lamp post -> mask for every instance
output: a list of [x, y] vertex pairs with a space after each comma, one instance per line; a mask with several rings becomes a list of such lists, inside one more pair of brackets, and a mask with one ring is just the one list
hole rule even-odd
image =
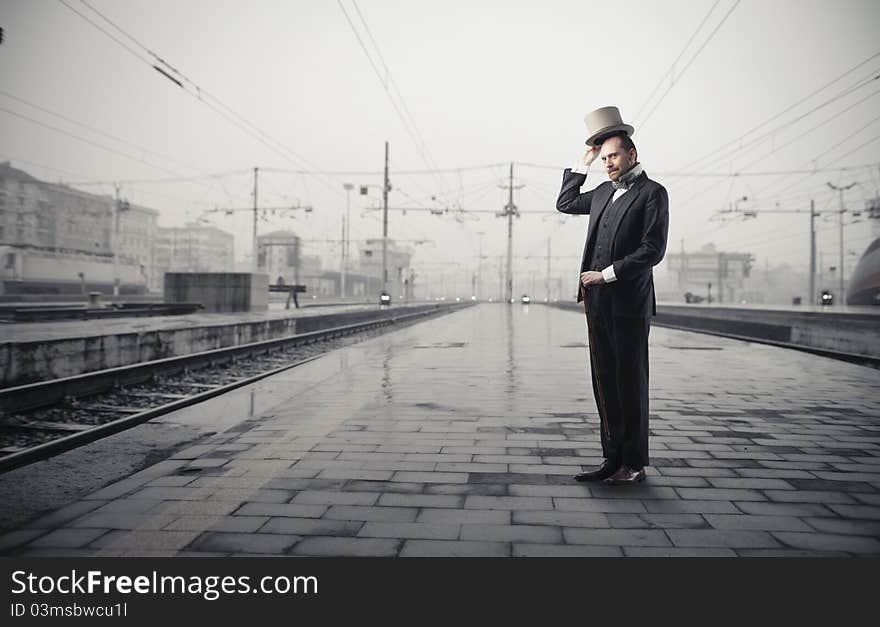
[[390, 190], [389, 175], [389, 144], [386, 140], [385, 145], [385, 161], [383, 191], [383, 229], [382, 252], [382, 294], [387, 293], [387, 284], [388, 280], [387, 265], [388, 229], [388, 194]]
[[524, 185], [513, 186], [513, 162], [510, 166], [509, 181], [507, 185], [499, 185], [499, 187], [508, 189], [509, 195], [508, 203], [504, 207], [502, 211], [495, 214], [498, 217], [508, 217], [508, 239], [507, 254], [506, 277], [504, 283], [505, 296], [508, 303], [513, 302], [512, 253], [512, 240], [513, 218], [520, 215], [516, 206], [513, 202], [513, 193], [514, 189], [521, 189]]
[[258, 247], [258, 239], [257, 235], [258, 225], [258, 167], [254, 167], [253, 211], [252, 242], [253, 259], [252, 260], [252, 273], [255, 274], [259, 272]]
[[839, 192], [839, 201], [840, 205], [839, 214], [839, 294], [839, 305], [844, 307], [845, 303], [844, 284], [845, 280], [844, 263], [844, 225], [843, 218], [845, 211], [843, 200], [843, 192], [855, 186], [856, 182], [850, 184], [842, 187], [827, 182], [828, 187]]
[[482, 276], [481, 272], [482, 264], [482, 239], [485, 234], [482, 230], [476, 233], [478, 237], [478, 258], [477, 269], [476, 294], [477, 300], [481, 299], [482, 295]]
[[341, 272], [341, 295], [344, 299], [346, 295], [346, 277], [349, 254], [348, 248], [350, 239], [349, 235], [350, 231], [350, 193], [354, 186], [352, 183], [344, 183], [343, 186], [346, 192], [346, 213], [343, 219], [342, 265]]
[[118, 296], [120, 291], [120, 284], [118, 258], [118, 251], [120, 246], [119, 237], [120, 213], [129, 209], [130, 205], [128, 201], [120, 199], [120, 184], [115, 183], [115, 195], [112, 230], [112, 243], [111, 248], [113, 260], [113, 281], [112, 292], [114, 296]]

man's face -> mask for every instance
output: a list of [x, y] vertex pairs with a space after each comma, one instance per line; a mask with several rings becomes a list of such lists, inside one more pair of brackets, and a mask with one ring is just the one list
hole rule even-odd
[[630, 170], [636, 162], [636, 152], [633, 150], [627, 151], [622, 147], [621, 137], [612, 137], [603, 142], [600, 152], [600, 157], [605, 167], [609, 177], [612, 181], [616, 181], [621, 176]]

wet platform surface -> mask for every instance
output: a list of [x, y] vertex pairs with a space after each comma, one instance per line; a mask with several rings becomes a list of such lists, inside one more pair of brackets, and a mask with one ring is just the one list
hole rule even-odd
[[339, 350], [207, 406], [196, 406], [162, 419], [166, 424], [206, 424], [217, 431], [176, 454], [0, 536], [0, 551], [8, 555], [47, 556], [205, 555], [408, 556], [672, 556], [880, 555], [880, 371], [794, 351], [656, 327], [651, 330], [651, 461], [646, 482], [637, 488], [577, 484], [572, 475], [601, 461], [596, 410], [588, 375], [583, 315], [550, 307], [486, 304], [434, 319]]

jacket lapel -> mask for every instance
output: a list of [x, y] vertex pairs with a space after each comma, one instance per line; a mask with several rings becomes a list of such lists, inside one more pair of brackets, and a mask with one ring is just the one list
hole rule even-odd
[[591, 210], [587, 238], [587, 246], [589, 246], [596, 229], [601, 219], [602, 215], [606, 209], [615, 190], [610, 183], [606, 184], [603, 183], [601, 191], [594, 195], [593, 206]]
[[628, 211], [639, 196], [645, 180], [647, 180], [646, 174], [642, 173], [637, 179], [632, 188], [622, 196], [615, 216], [615, 220], [611, 227], [612, 243], [616, 240], [617, 232], [622, 221]]

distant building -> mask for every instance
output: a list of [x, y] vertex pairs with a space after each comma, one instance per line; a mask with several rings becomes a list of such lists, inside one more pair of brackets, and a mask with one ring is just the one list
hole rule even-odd
[[270, 284], [275, 285], [281, 284], [288, 285], [300, 284], [301, 261], [300, 256], [300, 239], [294, 232], [280, 230], [258, 236], [257, 241], [258, 272], [268, 274]]
[[306, 296], [330, 297], [339, 296], [339, 276], [324, 271], [319, 256], [302, 255], [301, 240], [294, 232], [281, 230], [258, 236], [258, 271], [268, 274], [270, 285], [304, 285], [306, 289]]
[[[388, 239], [386, 264], [387, 270], [387, 289], [393, 300], [402, 300], [407, 296], [406, 292], [410, 274], [410, 265], [412, 253], [408, 250], [399, 246], [392, 239]], [[361, 274], [368, 278], [370, 283], [367, 287], [367, 295], [381, 293], [383, 283], [382, 270], [383, 242], [382, 238], [364, 240], [359, 249], [359, 263], [358, 268]]]
[[214, 226], [207, 226], [196, 223], [190, 223], [182, 227], [157, 227], [154, 256], [156, 270], [155, 277], [157, 289], [161, 290], [161, 285], [165, 272], [232, 272], [234, 268], [234, 236]]
[[321, 297], [334, 297], [339, 296], [339, 282], [338, 273], [328, 272], [324, 271], [320, 257], [304, 255], [301, 258], [301, 264], [298, 283], [306, 286], [307, 290], [307, 295], [311, 295]]
[[809, 270], [807, 264], [797, 264], [781, 263], [771, 266], [766, 259], [763, 267], [754, 268], [746, 284], [745, 300], [750, 303], [782, 304], [787, 305], [798, 303], [805, 305], [809, 304]]
[[111, 254], [112, 232], [113, 199], [107, 196], [98, 196], [64, 186], [44, 182], [21, 170], [11, 167], [8, 162], [0, 163], [0, 239], [5, 245], [38, 247], [95, 254]]
[[663, 289], [657, 291], [669, 300], [683, 301], [688, 293], [696, 295], [706, 300], [711, 296], [712, 302], [734, 304], [742, 301], [755, 302], [760, 300], [757, 295], [749, 292], [747, 288], [747, 280], [750, 274], [754, 257], [749, 253], [718, 251], [713, 244], [707, 244], [696, 252], [667, 253], [664, 264], [668, 279], [662, 285]]
[[122, 204], [118, 216], [117, 243], [113, 246], [118, 252], [120, 259], [125, 259], [141, 267], [148, 285], [152, 291], [161, 291], [162, 277], [157, 271], [155, 263], [155, 248], [159, 211], [149, 208], [127, 203]]
[[[149, 239], [141, 239], [124, 253], [114, 259], [114, 210], [117, 203], [112, 197], [92, 194], [61, 185], [42, 181], [4, 162], [0, 164], [0, 244], [3, 248], [4, 260], [0, 274], [2, 292], [7, 294], [26, 293], [62, 294], [89, 291], [113, 292], [114, 283], [118, 281], [121, 293], [143, 292], [146, 287], [151, 255]], [[129, 218], [120, 220], [120, 234], [130, 227], [137, 233], [155, 228], [157, 211], [134, 207]]]

